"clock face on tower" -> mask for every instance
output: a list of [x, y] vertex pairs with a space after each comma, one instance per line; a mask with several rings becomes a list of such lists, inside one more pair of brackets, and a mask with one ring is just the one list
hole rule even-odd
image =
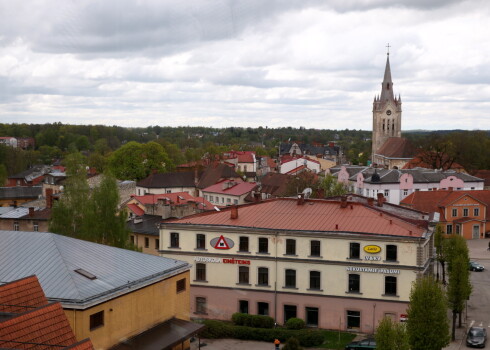
[[389, 117], [390, 116], [392, 112], [390, 111], [392, 110], [387, 110], [386, 113]]

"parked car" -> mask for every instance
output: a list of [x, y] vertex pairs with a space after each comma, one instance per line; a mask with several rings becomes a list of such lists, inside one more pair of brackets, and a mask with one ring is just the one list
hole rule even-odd
[[486, 329], [482, 327], [471, 327], [467, 335], [466, 341], [466, 345], [470, 347], [479, 347], [484, 348], [486, 343], [487, 337]]
[[479, 263], [474, 261], [470, 261], [469, 264], [469, 270], [472, 271], [478, 271], [480, 272], [484, 270], [484, 266], [480, 264]]
[[345, 350], [349, 350], [366, 349], [376, 349], [376, 342], [374, 338], [370, 338], [359, 341], [355, 341], [350, 343], [346, 345]]

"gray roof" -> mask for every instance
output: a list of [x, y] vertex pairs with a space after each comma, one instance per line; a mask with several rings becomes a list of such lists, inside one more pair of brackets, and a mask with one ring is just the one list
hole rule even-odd
[[42, 186], [18, 186], [14, 187], [0, 187], [0, 199], [18, 199], [33, 198], [37, 198], [42, 195]]
[[[29, 214], [29, 208], [27, 207], [20, 207], [16, 208], [11, 208], [11, 210], [0, 214], [0, 219], [15, 219], [20, 218]], [[34, 208], [35, 210], [39, 210], [39, 208]]]
[[[31, 275], [37, 275], [45, 293], [50, 301], [60, 301], [64, 307], [84, 309], [183, 272], [189, 270], [191, 265], [186, 262], [103, 245], [46, 232], [0, 231], [0, 282], [10, 282]], [[76, 272], [77, 269], [82, 269], [96, 276], [96, 279], [90, 279]]]
[[0, 207], [0, 216], [10, 211], [15, 209], [15, 207]]
[[144, 214], [141, 218], [142, 221], [138, 223], [134, 223], [134, 220], [128, 221], [127, 226], [131, 232], [135, 233], [152, 235], [155, 236], [159, 236], [159, 230], [158, 226], [163, 220], [161, 216], [151, 215]]

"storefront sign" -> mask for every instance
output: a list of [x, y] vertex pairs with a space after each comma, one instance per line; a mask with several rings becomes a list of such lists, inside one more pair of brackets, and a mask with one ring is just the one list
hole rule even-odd
[[406, 322], [408, 319], [408, 315], [406, 314], [400, 314], [400, 322]]
[[214, 238], [210, 241], [211, 246], [215, 248], [216, 249], [224, 250], [231, 249], [234, 245], [234, 243], [232, 239], [226, 238], [222, 235], [220, 237]]
[[194, 261], [198, 262], [211, 263], [235, 264], [244, 265], [250, 265], [250, 260], [246, 260], [231, 258], [225, 258], [205, 257], [194, 257]]
[[401, 270], [395, 269], [380, 268], [362, 267], [346, 267], [347, 271], [356, 272], [365, 272], [372, 273], [391, 274], [399, 274]]
[[365, 260], [370, 261], [380, 261], [381, 259], [381, 257], [379, 256], [375, 256], [367, 255], [369, 256], [365, 256]]
[[376, 254], [380, 252], [381, 252], [381, 247], [376, 245], [366, 245], [368, 246], [364, 246], [364, 251], [367, 253], [372, 254]]

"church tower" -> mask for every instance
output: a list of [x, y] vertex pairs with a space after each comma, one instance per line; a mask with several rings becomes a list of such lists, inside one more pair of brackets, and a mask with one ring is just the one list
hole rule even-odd
[[373, 120], [372, 143], [372, 159], [374, 163], [375, 155], [388, 138], [393, 137], [401, 137], [401, 124], [402, 104], [400, 95], [396, 98], [393, 91], [393, 84], [391, 76], [391, 72], [389, 58], [389, 52], [388, 50], [386, 65], [382, 84], [381, 95], [375, 96], [373, 104]]

